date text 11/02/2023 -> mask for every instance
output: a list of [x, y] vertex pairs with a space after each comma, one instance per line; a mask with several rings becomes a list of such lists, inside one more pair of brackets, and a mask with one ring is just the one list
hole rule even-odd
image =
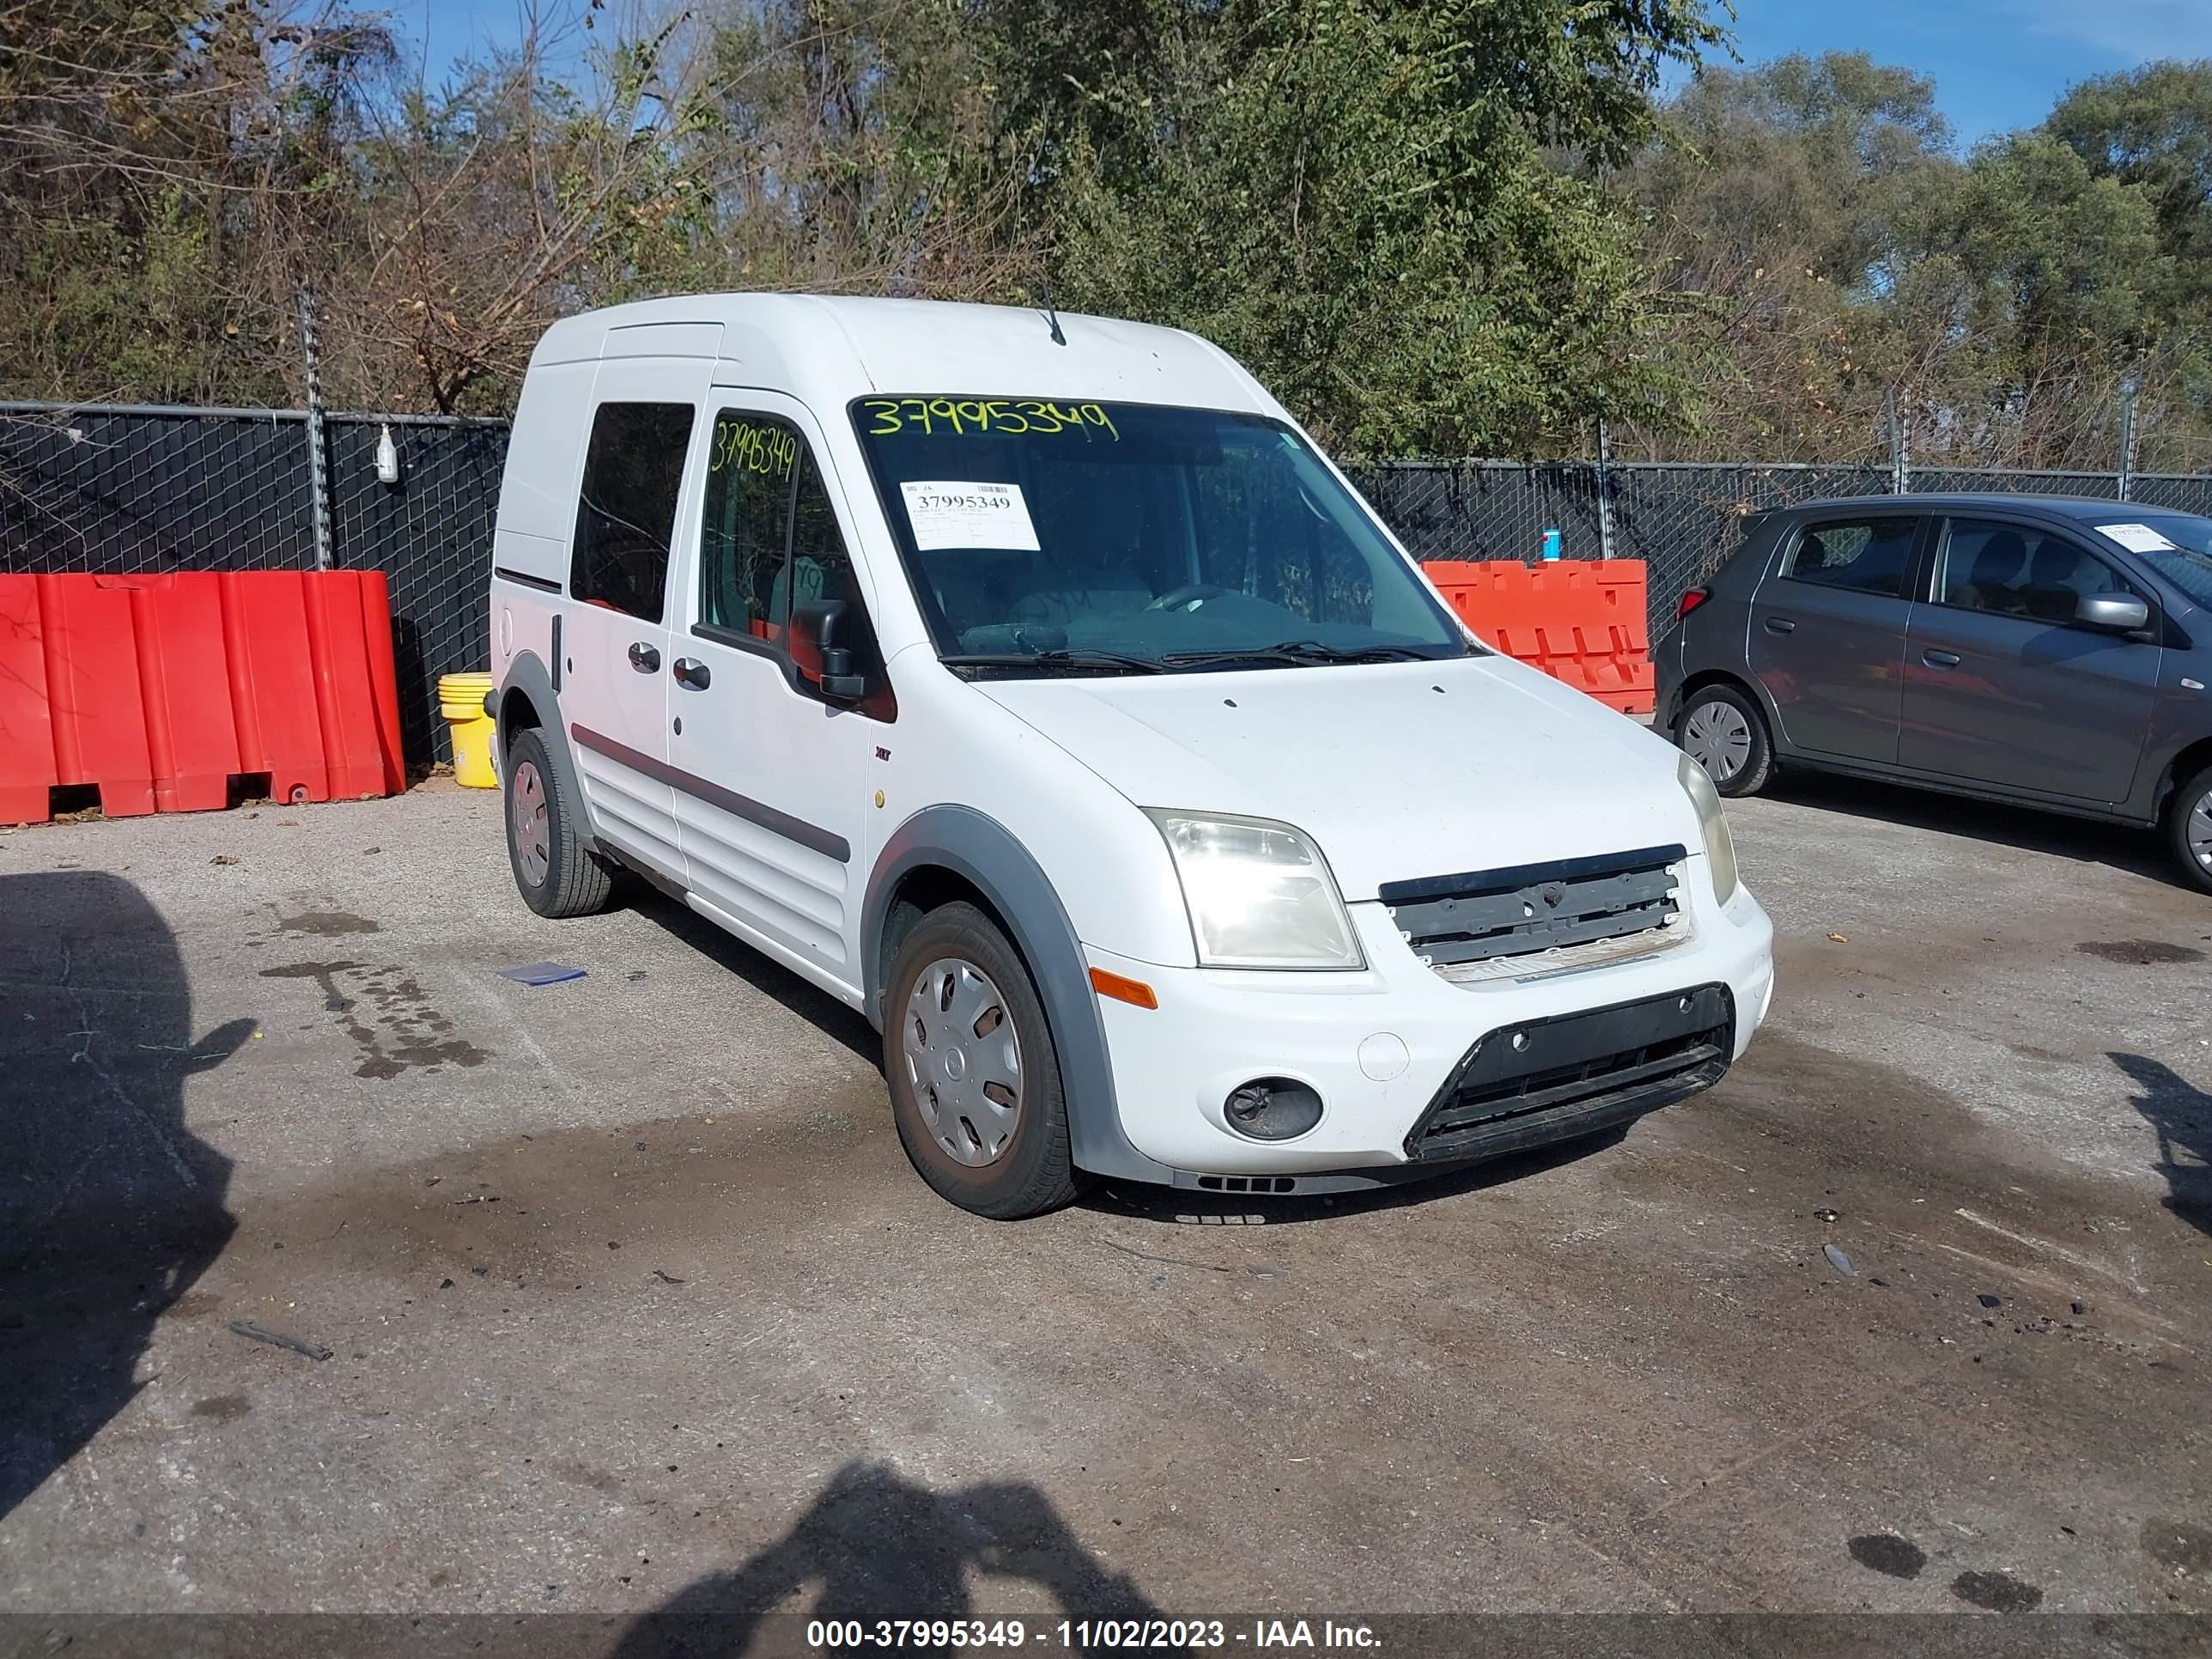
[[821, 1651], [875, 1648], [968, 1649], [1035, 1646], [1082, 1651], [1106, 1649], [1182, 1650], [1241, 1647], [1254, 1650], [1379, 1649], [1382, 1643], [1370, 1626], [1362, 1623], [1297, 1619], [1182, 1620], [1126, 1618], [1103, 1620], [1066, 1620], [1035, 1626], [1018, 1620], [814, 1620], [806, 1628], [807, 1646]]

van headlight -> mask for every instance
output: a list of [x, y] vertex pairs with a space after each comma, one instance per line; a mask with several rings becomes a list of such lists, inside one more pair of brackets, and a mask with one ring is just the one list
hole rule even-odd
[[1336, 884], [1317, 848], [1304, 834], [1288, 825], [1263, 819], [1146, 808], [1167, 842], [1182, 887], [1199, 962], [1202, 966], [1292, 969], [1358, 969], [1365, 964]]
[[1678, 779], [1697, 811], [1717, 900], [1724, 905], [1737, 890], [1738, 877], [1731, 836], [1717, 789], [1701, 765], [1686, 752], [1678, 759]]

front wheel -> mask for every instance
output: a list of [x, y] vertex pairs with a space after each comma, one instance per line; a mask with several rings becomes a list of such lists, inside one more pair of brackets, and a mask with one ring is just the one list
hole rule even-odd
[[929, 913], [905, 939], [886, 980], [884, 1060], [900, 1139], [915, 1170], [937, 1193], [957, 1206], [988, 1218], [1015, 1220], [1066, 1205], [1078, 1189], [1056, 1051], [1040, 1000], [1020, 957], [991, 919], [973, 905], [954, 902]]
[[1729, 686], [1713, 684], [1693, 692], [1677, 720], [1677, 745], [1699, 763], [1721, 795], [1732, 798], [1754, 794], [1766, 784], [1772, 773], [1772, 746], [1764, 714], [1747, 696]]
[[2167, 805], [2166, 828], [2169, 848], [2186, 882], [2201, 891], [2212, 892], [2212, 766], [2199, 769], [2176, 789]]
[[591, 846], [585, 812], [576, 785], [562, 772], [538, 730], [526, 727], [515, 734], [507, 755], [505, 805], [510, 865], [519, 893], [532, 911], [548, 918], [566, 918], [597, 913], [606, 908], [613, 890], [610, 872]]

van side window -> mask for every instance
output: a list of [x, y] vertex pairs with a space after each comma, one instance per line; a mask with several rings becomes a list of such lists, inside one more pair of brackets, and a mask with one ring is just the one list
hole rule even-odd
[[1911, 568], [1914, 538], [1918, 520], [1910, 517], [1879, 517], [1808, 524], [1802, 529], [1779, 573], [1780, 576], [1815, 584], [1892, 597], [1903, 597]]
[[858, 610], [861, 602], [852, 574], [851, 562], [823, 480], [811, 455], [802, 448], [799, 471], [795, 489], [789, 574], [773, 620], [781, 626], [796, 606], [823, 599], [843, 599]]
[[780, 638], [781, 618], [775, 616], [775, 588], [787, 553], [791, 499], [802, 441], [795, 429], [778, 420], [726, 410], [716, 418], [709, 453], [701, 550], [700, 623], [764, 641]]
[[683, 471], [695, 413], [691, 404], [606, 402], [595, 415], [582, 476], [573, 551], [570, 587], [572, 597], [657, 623], [662, 619], [666, 574]]
[[700, 623], [766, 641], [779, 641], [794, 607], [820, 599], [843, 599], [859, 608], [851, 562], [817, 465], [797, 428], [772, 417], [726, 410], [716, 420], [708, 477], [701, 553]]

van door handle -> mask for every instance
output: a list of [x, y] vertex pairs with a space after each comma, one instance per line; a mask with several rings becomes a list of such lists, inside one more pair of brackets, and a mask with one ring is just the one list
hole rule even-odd
[[1960, 654], [1942, 650], [1930, 649], [1923, 652], [1923, 662], [1932, 667], [1947, 669], [1959, 665], [1962, 659]]
[[641, 641], [629, 644], [627, 654], [631, 665], [637, 672], [648, 673], [658, 672], [660, 665], [660, 653], [653, 645]]
[[1768, 617], [1763, 624], [1767, 632], [1780, 635], [1793, 632], [1796, 626], [1794, 620], [1783, 617]]
[[712, 681], [709, 668], [703, 661], [691, 659], [678, 659], [672, 665], [672, 675], [678, 684], [695, 690], [706, 690]]

